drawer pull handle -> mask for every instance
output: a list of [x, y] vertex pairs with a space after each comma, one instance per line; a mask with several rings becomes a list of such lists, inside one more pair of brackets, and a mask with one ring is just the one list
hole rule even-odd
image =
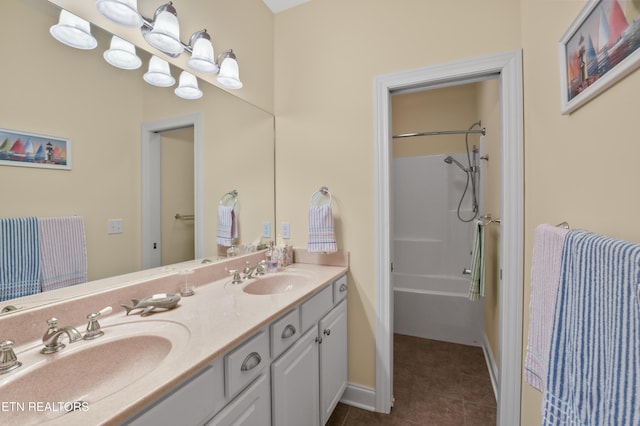
[[341, 284], [340, 288], [339, 289], [339, 290], [341, 293], [346, 291], [347, 289], [347, 285], [345, 284]]
[[282, 339], [286, 339], [291, 337], [296, 334], [296, 329], [294, 325], [288, 324], [284, 329], [281, 336]]
[[330, 329], [324, 329], [323, 333], [328, 336], [330, 335], [331, 331]]
[[252, 352], [245, 358], [241, 366], [241, 371], [247, 371], [251, 370], [259, 365], [261, 361], [261, 356], [256, 352]]

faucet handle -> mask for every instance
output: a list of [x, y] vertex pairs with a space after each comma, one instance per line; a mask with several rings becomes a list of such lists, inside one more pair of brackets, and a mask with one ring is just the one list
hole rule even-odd
[[238, 269], [231, 269], [227, 271], [233, 275], [232, 284], [239, 284], [243, 282], [242, 278]]
[[109, 314], [112, 310], [112, 306], [108, 306], [99, 311], [88, 314], [87, 318], [89, 321], [86, 328], [86, 332], [82, 339], [87, 340], [91, 340], [99, 337], [105, 334], [101, 329], [101, 327], [97, 319], [100, 315]]
[[18, 361], [16, 356], [13, 350], [14, 341], [8, 339], [0, 342], [0, 374], [3, 374], [13, 370], [21, 366], [23, 364]]
[[51, 331], [55, 331], [55, 329], [57, 329], [58, 318], [54, 317], [52, 317], [46, 321], [49, 327], [49, 329], [54, 329]]

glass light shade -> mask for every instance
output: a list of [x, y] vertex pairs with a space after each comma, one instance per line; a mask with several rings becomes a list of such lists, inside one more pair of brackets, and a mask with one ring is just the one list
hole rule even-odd
[[175, 84], [175, 80], [170, 73], [170, 68], [168, 62], [155, 56], [152, 56], [149, 62], [148, 72], [143, 75], [143, 79], [149, 84], [160, 87], [169, 87]]
[[243, 87], [243, 85], [239, 78], [239, 70], [237, 61], [232, 58], [228, 57], [223, 60], [221, 65], [219, 74], [216, 79], [218, 83], [224, 87], [230, 89], [239, 89]]
[[137, 9], [137, 0], [96, 0], [96, 7], [99, 13], [112, 21], [124, 26], [131, 27], [141, 27], [143, 23], [142, 18]]
[[110, 45], [110, 49], [104, 52], [103, 57], [108, 63], [118, 68], [129, 70], [137, 69], [141, 66], [142, 62], [140, 58], [136, 55], [135, 46], [131, 43], [124, 40], [114, 35], [112, 38]]
[[185, 71], [182, 71], [179, 78], [179, 86], [175, 90], [175, 94], [181, 98], [190, 100], [195, 99], [202, 97], [202, 91], [198, 87], [197, 79], [194, 75], [189, 73]]
[[197, 71], [205, 73], [214, 73], [218, 71], [218, 68], [214, 61], [214, 51], [210, 40], [203, 37], [197, 39], [194, 44], [191, 57], [187, 62], [188, 66]]
[[148, 43], [157, 49], [165, 53], [172, 55], [178, 55], [184, 51], [184, 47], [179, 38], [179, 25], [177, 16], [167, 11], [163, 11], [157, 15], [153, 24], [153, 29], [145, 33], [144, 36]]
[[57, 40], [64, 44], [75, 48], [87, 50], [94, 49], [97, 45], [97, 41], [91, 34], [89, 22], [65, 10], [61, 10], [58, 24], [54, 25], [50, 28], [51, 35]]

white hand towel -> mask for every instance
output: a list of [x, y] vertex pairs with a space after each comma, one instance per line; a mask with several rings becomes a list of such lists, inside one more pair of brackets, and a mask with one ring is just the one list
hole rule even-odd
[[309, 212], [309, 227], [308, 252], [337, 252], [337, 245], [335, 237], [335, 232], [333, 222], [333, 216], [331, 206], [328, 204], [318, 206], [311, 206]]
[[83, 218], [79, 216], [69, 216], [67, 217], [56, 217], [38, 218], [38, 228], [40, 244], [41, 272], [41, 280], [42, 292], [87, 282], [87, 260], [85, 231]]
[[237, 219], [235, 216], [234, 206], [219, 205], [218, 210], [217, 243], [223, 246], [231, 246], [238, 235]]
[[543, 224], [536, 228], [533, 252], [531, 275], [531, 291], [529, 309], [529, 322], [527, 352], [525, 362], [525, 375], [527, 382], [533, 387], [544, 392], [546, 385], [549, 350], [556, 296], [559, 280], [563, 245], [569, 229]]

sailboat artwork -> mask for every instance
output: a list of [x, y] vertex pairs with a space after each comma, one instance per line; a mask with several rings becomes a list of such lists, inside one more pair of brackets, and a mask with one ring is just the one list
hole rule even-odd
[[18, 132], [0, 129], [0, 165], [21, 166], [47, 168], [71, 169], [71, 157], [70, 140], [62, 138], [40, 135], [24, 132]]
[[583, 93], [590, 99], [630, 72], [640, 64], [640, 0], [592, 0], [585, 7], [562, 39], [560, 50], [562, 67], [561, 71], [564, 108], [563, 114], [569, 112], [584, 103], [587, 99], [581, 100], [579, 105], [568, 105]]

